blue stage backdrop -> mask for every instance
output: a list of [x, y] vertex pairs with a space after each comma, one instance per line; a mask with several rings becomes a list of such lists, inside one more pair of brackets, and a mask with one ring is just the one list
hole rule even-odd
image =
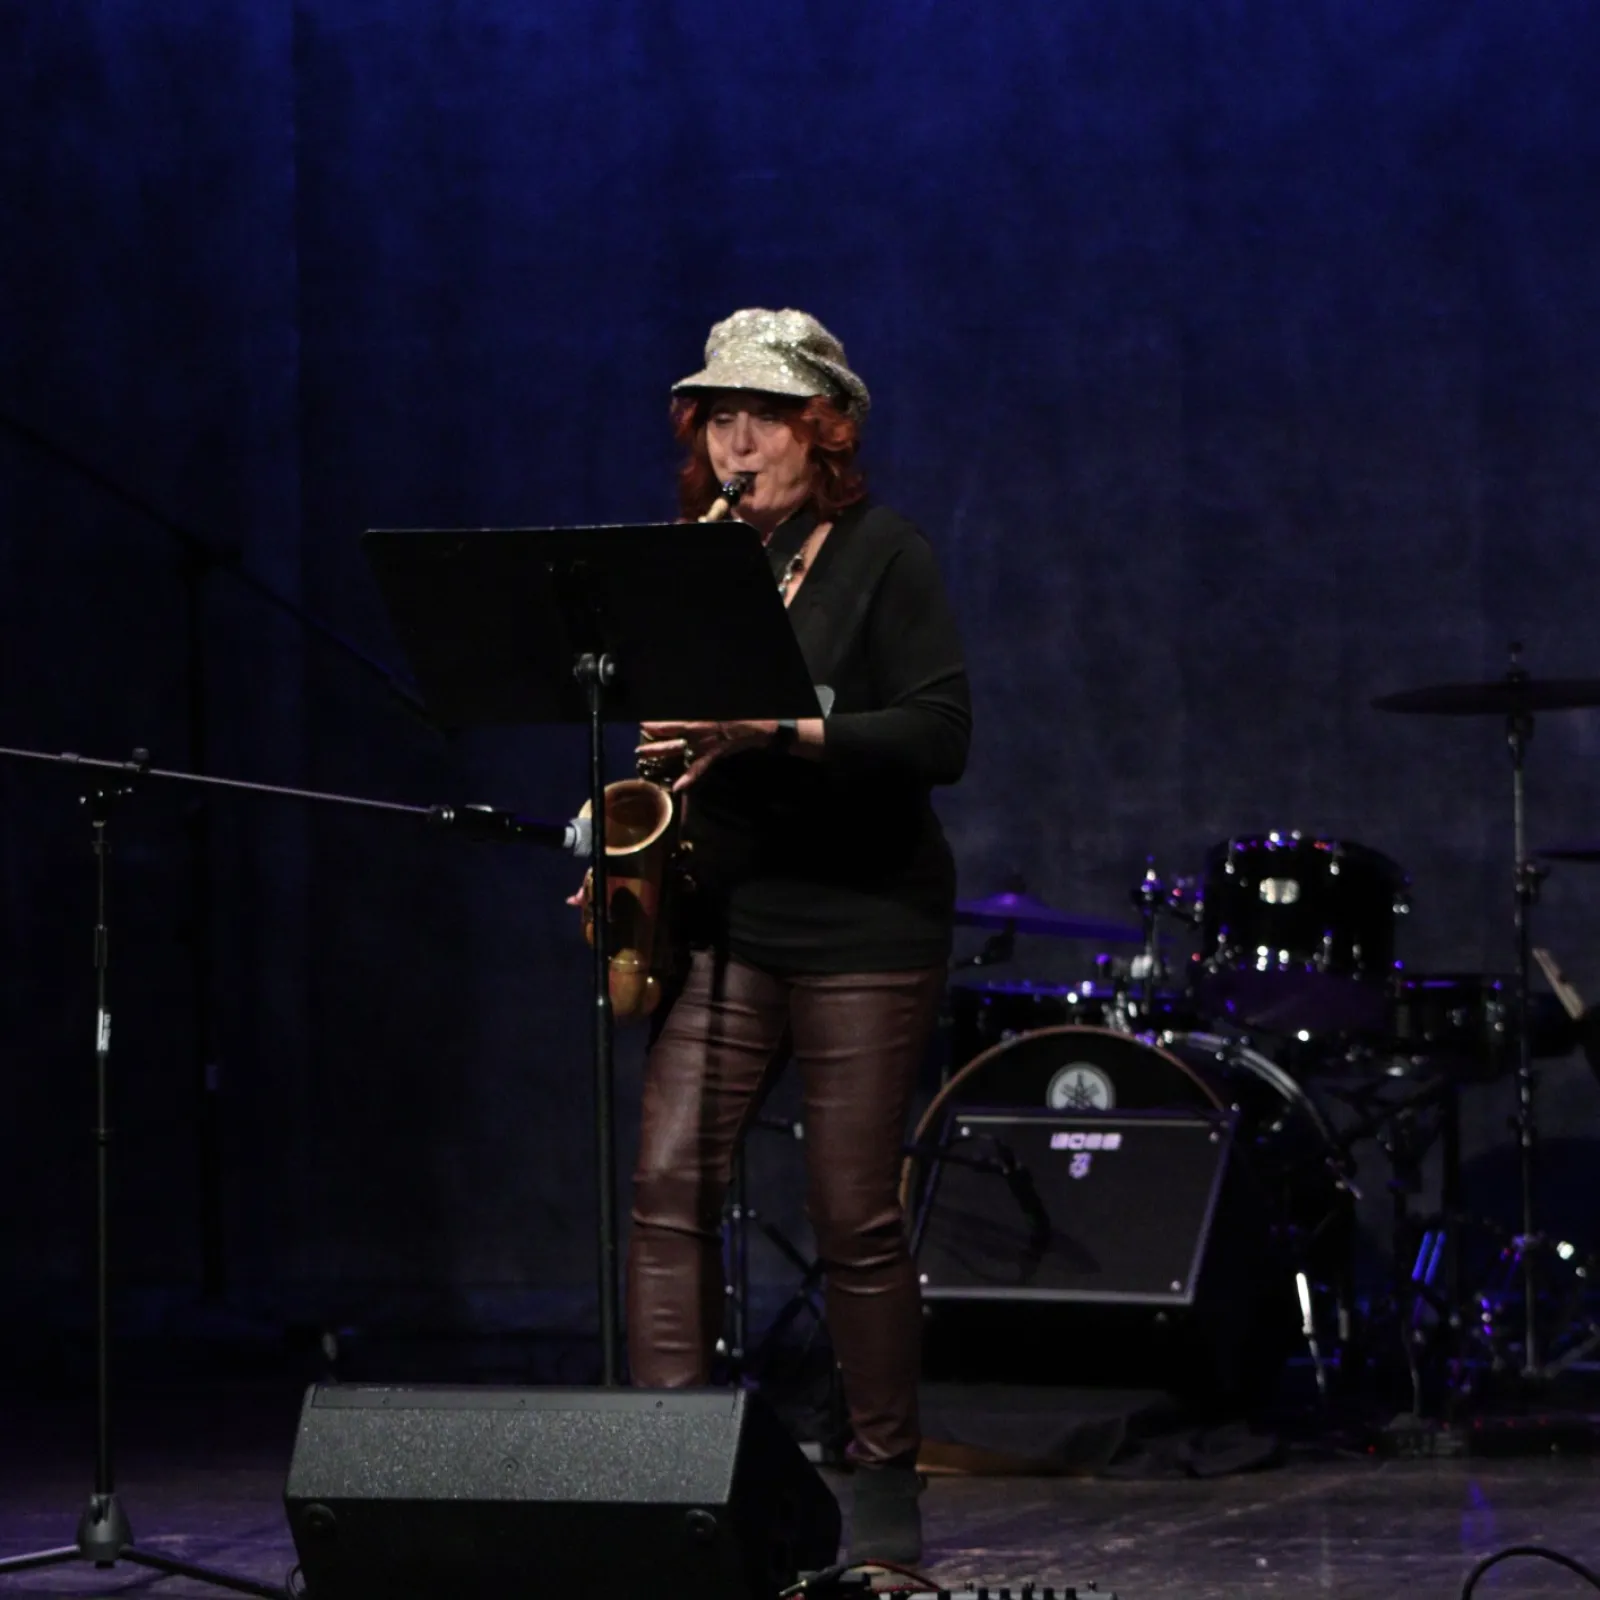
[[[938, 550], [966, 633], [978, 718], [969, 778], [940, 802], [969, 894], [1016, 874], [1060, 906], [1116, 916], [1148, 857], [1183, 872], [1229, 833], [1300, 826], [1390, 852], [1415, 880], [1405, 958], [1432, 970], [1503, 968], [1509, 956], [1508, 769], [1497, 724], [1379, 716], [1376, 693], [1500, 671], [1513, 637], [1540, 673], [1600, 673], [1593, 621], [1600, 564], [1600, 12], [1582, 1], [1020, 0], [1013, 4], [715, 4], [185, 0], [164, 7], [6, 5], [0, 17], [0, 743], [119, 756], [143, 744], [164, 764], [407, 801], [486, 800], [559, 816], [581, 799], [583, 738], [575, 729], [437, 737], [400, 710], [374, 675], [249, 592], [233, 566], [260, 577], [379, 659], [398, 654], [356, 542], [369, 525], [556, 523], [663, 517], [673, 510], [664, 399], [715, 318], [742, 304], [802, 305], [839, 333], [875, 395], [866, 455], [877, 492], [918, 520]], [[279, 1315], [484, 1324], [582, 1314], [592, 1270], [586, 972], [559, 859], [439, 839], [398, 820], [149, 785], [114, 820], [115, 1083], [123, 1286]], [[0, 1283], [10, 1302], [61, 1319], [84, 1309], [91, 1025], [89, 836], [70, 773], [1, 762]], [[1545, 717], [1531, 751], [1535, 839], [1600, 833], [1600, 716]], [[1600, 869], [1562, 868], [1549, 882], [1540, 931], [1600, 995]], [[1576, 1060], [1546, 1072], [1547, 1131], [1592, 1145], [1600, 1094]], [[1469, 1141], [1485, 1202], [1503, 1194], [1505, 1085], [1474, 1096]], [[792, 1222], [797, 1162], [778, 1140], [754, 1153], [757, 1195]], [[212, 543], [209, 558], [83, 475], [61, 449]], [[1023, 971], [1083, 976], [1093, 951], [1032, 947]], [[622, 1051], [623, 1123], [637, 1097], [637, 1042]]]

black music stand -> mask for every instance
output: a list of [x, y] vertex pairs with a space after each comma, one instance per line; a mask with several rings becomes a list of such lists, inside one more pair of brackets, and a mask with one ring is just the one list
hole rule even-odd
[[[370, 530], [361, 541], [431, 717], [447, 727], [583, 722], [589, 726], [589, 790], [595, 860], [605, 860], [604, 724], [609, 721], [719, 720], [815, 717], [821, 710], [757, 531], [738, 521], [552, 529]], [[596, 916], [593, 948], [595, 1120], [598, 1199], [598, 1261], [603, 1383], [619, 1384], [615, 1142], [614, 1138], [614, 1048], [606, 919]]]

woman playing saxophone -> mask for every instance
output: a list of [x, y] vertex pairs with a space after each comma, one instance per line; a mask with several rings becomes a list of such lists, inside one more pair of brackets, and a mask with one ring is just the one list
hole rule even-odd
[[706, 1384], [724, 1305], [719, 1226], [735, 1148], [787, 1046], [803, 1085], [809, 1210], [827, 1277], [827, 1317], [849, 1404], [856, 1472], [853, 1559], [915, 1560], [920, 1550], [917, 1390], [921, 1309], [896, 1188], [909, 1099], [943, 987], [952, 934], [955, 871], [929, 795], [963, 774], [971, 714], [961, 645], [931, 549], [912, 524], [868, 498], [856, 451], [869, 397], [836, 338], [801, 311], [743, 310], [713, 327], [702, 369], [674, 386], [673, 422], [685, 455], [678, 487], [685, 518], [725, 515], [736, 483], [738, 515], [759, 533], [826, 718], [646, 724], [640, 757], [680, 759], [674, 791], [693, 794], [684, 829], [693, 849], [694, 895], [688, 923], [689, 961], [680, 987], [657, 1014], [647, 1062], [628, 1269], [628, 1341], [633, 1381], [657, 1388]]

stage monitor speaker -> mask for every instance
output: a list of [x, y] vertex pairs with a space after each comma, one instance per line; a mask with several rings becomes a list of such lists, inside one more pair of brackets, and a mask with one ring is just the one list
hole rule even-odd
[[1294, 1280], [1273, 1246], [1269, 1218], [1257, 1187], [1235, 1171], [1235, 1120], [1229, 1113], [1190, 1111], [1069, 1112], [976, 1108], [952, 1110], [945, 1134], [952, 1159], [935, 1164], [917, 1227], [917, 1265], [926, 1309], [924, 1373], [934, 1381], [1051, 1383], [1150, 1389], [1236, 1405], [1280, 1370], [1293, 1329]]
[[714, 1391], [318, 1386], [306, 1396], [285, 1492], [289, 1521], [309, 1600], [506, 1600], [573, 1596], [769, 1600], [801, 1574], [836, 1561], [841, 1519], [835, 1498], [769, 1408], [746, 1391]]

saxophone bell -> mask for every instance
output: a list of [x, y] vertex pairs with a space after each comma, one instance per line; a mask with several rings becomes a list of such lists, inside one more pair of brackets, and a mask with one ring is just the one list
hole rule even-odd
[[[611, 945], [609, 988], [617, 1022], [644, 1020], [654, 1011], [661, 997], [663, 980], [671, 975], [680, 955], [674, 936], [674, 898], [686, 888], [680, 852], [689, 848], [679, 838], [681, 815], [668, 786], [673, 775], [641, 762], [638, 776], [609, 783], [605, 791], [607, 845], [603, 893]], [[596, 896], [592, 867], [581, 890], [581, 914], [585, 939], [592, 944]], [[591, 815], [586, 802], [579, 819]]]

